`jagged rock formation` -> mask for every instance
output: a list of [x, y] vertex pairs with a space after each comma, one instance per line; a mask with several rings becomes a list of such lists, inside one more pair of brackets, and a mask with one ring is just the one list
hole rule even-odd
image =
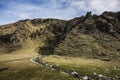
[[27, 48], [31, 49], [38, 51], [38, 53], [43, 54], [50, 54], [65, 55], [77, 57], [76, 56], [80, 57], [95, 58], [97, 58], [107, 60], [120, 60], [120, 12], [115, 12], [117, 13], [111, 12], [105, 12], [102, 14], [98, 16], [99, 15], [92, 15], [91, 11], [86, 14], [86, 16], [79, 17], [68, 21], [64, 20], [52, 19], [40, 19], [26, 20], [22, 20], [15, 23], [6, 25], [0, 26], [0, 52], [8, 52], [10, 53], [16, 51], [14, 50], [19, 50], [23, 48]]

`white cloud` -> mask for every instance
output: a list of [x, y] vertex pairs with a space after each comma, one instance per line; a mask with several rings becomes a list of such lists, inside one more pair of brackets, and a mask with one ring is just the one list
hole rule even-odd
[[96, 14], [100, 14], [105, 11], [120, 11], [119, 4], [120, 6], [120, 0], [78, 0], [80, 1], [72, 2], [74, 4], [72, 5], [78, 7], [78, 10], [81, 10], [86, 12], [87, 11], [91, 11]]
[[[22, 19], [23, 19], [30, 18], [28, 19], [37, 18], [52, 18], [67, 19], [71, 19], [75, 17], [80, 16], [84, 14], [84, 16], [87, 11], [91, 11], [95, 14], [100, 14], [105, 11], [120, 11], [119, 4], [120, 6], [120, 1], [118, 0], [50, 0], [50, 2], [45, 1], [47, 2], [41, 6], [40, 4], [26, 3], [21, 3], [23, 4], [13, 2], [9, 3], [8, 2], [7, 9], [3, 10], [2, 11], [0, 17], [0, 24], [4, 24], [16, 21]], [[65, 3], [64, 5], [61, 3]]]
[[104, 11], [119, 11], [120, 10], [119, 5], [120, 5], [120, 1], [118, 0], [92, 0], [89, 4], [90, 9], [94, 11], [95, 13], [100, 14]]

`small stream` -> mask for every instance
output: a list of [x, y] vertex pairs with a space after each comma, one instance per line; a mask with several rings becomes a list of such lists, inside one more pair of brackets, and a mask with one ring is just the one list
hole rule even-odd
[[117, 79], [109, 78], [108, 77], [101, 75], [97, 75], [96, 73], [92, 73], [94, 74], [90, 76], [86, 75], [83, 75], [76, 71], [68, 70], [63, 69], [65, 68], [60, 68], [59, 65], [52, 65], [42, 61], [41, 59], [37, 57], [38, 58], [31, 58], [30, 61], [41, 66], [41, 67], [45, 67], [51, 70], [54, 70], [59, 72], [63, 74], [73, 76], [75, 78], [77, 79], [75, 80], [115, 80]]

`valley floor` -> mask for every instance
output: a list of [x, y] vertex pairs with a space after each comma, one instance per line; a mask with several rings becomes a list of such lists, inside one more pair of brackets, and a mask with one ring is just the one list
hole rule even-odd
[[[78, 80], [73, 77], [74, 76], [68, 75], [66, 75], [54, 70], [51, 70], [45, 67], [41, 67], [38, 65], [29, 61], [31, 60], [29, 59], [37, 57], [39, 55], [36, 53], [32, 53], [32, 52], [30, 53], [22, 53], [2, 54], [1, 52], [0, 57], [0, 80]], [[52, 55], [48, 56], [43, 56], [42, 59], [45, 62], [49, 64], [54, 65], [58, 67], [66, 70], [70, 70], [79, 72], [81, 75], [85, 75], [90, 76], [94, 74], [101, 75], [108, 77], [112, 77], [116, 79], [114, 80], [120, 79], [119, 77], [120, 75], [120, 69], [119, 62], [102, 61], [100, 60], [93, 59], [77, 58], [67, 57], [63, 56]]]
[[[81, 77], [87, 76], [91, 78], [95, 77], [96, 76], [100, 77], [98, 76], [106, 77], [103, 79], [99, 79], [102, 80], [120, 80], [120, 62], [106, 61], [104, 61], [96, 59], [92, 59], [80, 58], [67, 57], [63, 56], [51, 55], [49, 56], [43, 57], [42, 60], [52, 65], [57, 66], [62, 69], [69, 71], [75, 71], [79, 73], [80, 76], [81, 74]], [[93, 78], [92, 80], [94, 80]]]
[[31, 62], [30, 61], [31, 58], [38, 56], [36, 53], [21, 53], [5, 54], [0, 53], [0, 80], [76, 80], [71, 76], [62, 74], [57, 72], [58, 71], [53, 71], [43, 67], [38, 66], [38, 65]]

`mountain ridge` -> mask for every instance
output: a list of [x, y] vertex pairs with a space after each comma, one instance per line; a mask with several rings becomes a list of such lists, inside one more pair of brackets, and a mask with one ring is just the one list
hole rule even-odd
[[48, 19], [36, 19], [28, 20], [30, 19], [22, 20], [21, 20], [15, 23], [0, 26], [0, 52], [7, 53], [11, 53], [18, 50], [25, 49], [32, 49], [38, 53], [41, 54], [49, 54], [64, 55], [78, 57], [94, 58], [106, 60], [120, 60], [119, 57], [120, 59], [120, 12], [107, 12], [107, 11], [99, 15], [92, 15], [92, 12], [88, 12], [85, 16], [78, 17], [70, 20]]

